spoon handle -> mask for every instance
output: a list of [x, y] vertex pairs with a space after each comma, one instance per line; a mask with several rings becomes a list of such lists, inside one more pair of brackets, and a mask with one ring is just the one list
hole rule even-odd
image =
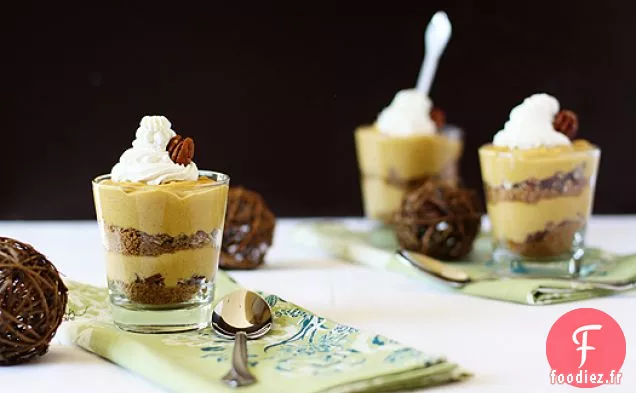
[[636, 281], [622, 281], [608, 282], [588, 280], [573, 280], [572, 283], [573, 288], [578, 289], [598, 289], [619, 292], [628, 291], [636, 289]]
[[416, 85], [416, 89], [428, 97], [434, 76], [436, 72], [438, 65], [439, 58], [439, 54], [430, 55], [428, 53], [427, 56], [424, 60], [422, 66]]
[[256, 382], [256, 378], [251, 373], [248, 368], [247, 343], [247, 336], [245, 332], [240, 331], [235, 335], [233, 353], [230, 371], [221, 379], [233, 388], [250, 385]]

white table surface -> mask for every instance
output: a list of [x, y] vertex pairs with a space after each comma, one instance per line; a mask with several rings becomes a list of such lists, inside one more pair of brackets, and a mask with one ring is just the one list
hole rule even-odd
[[[636, 293], [555, 306], [527, 306], [463, 296], [435, 286], [398, 275], [349, 264], [298, 246], [291, 241], [291, 230], [298, 220], [279, 220], [273, 247], [268, 255], [266, 266], [260, 270], [231, 273], [244, 286], [274, 293], [332, 319], [393, 338], [424, 351], [442, 354], [473, 372], [475, 377], [465, 382], [431, 389], [436, 392], [531, 392], [576, 391], [573, 387], [549, 385], [549, 367], [545, 354], [545, 340], [551, 326], [564, 312], [581, 307], [598, 308], [612, 315], [619, 323], [625, 333], [628, 347], [624, 365], [622, 385], [602, 387], [609, 392], [636, 392]], [[81, 349], [55, 343], [45, 357], [30, 364], [0, 368], [0, 392], [93, 392], [117, 392], [156, 393], [164, 390], [150, 382]], [[105, 276], [100, 240], [95, 222], [0, 222], [0, 234], [31, 243], [54, 262], [60, 271], [70, 278], [104, 286]], [[588, 230], [588, 243], [618, 252], [636, 252], [636, 216], [607, 216], [593, 218]]]

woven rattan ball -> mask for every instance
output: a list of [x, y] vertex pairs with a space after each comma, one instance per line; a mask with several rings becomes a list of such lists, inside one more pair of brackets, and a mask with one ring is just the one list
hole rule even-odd
[[266, 253], [272, 243], [275, 224], [275, 216], [267, 206], [260, 194], [242, 187], [232, 187], [229, 192], [226, 219], [221, 252], [220, 267], [226, 269], [254, 269], [262, 264]]
[[405, 196], [400, 210], [395, 214], [394, 223], [399, 244], [406, 249], [422, 253], [435, 258], [446, 260], [453, 260], [463, 257], [471, 251], [474, 240], [479, 232], [481, 219], [480, 204], [476, 191], [457, 187], [445, 182], [435, 181], [429, 181]]
[[54, 265], [31, 246], [9, 238], [0, 237], [0, 365], [6, 365], [22, 363], [45, 354], [52, 339], [63, 318], [67, 302], [67, 289]]

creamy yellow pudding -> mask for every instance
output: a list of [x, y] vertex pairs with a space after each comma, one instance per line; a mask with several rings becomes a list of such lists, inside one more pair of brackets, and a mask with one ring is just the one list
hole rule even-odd
[[102, 218], [107, 224], [125, 228], [131, 227], [147, 233], [163, 233], [174, 236], [182, 234], [192, 234], [199, 230], [209, 232], [223, 226], [224, 216], [219, 217], [218, 212], [224, 210], [227, 196], [228, 186], [223, 184], [213, 188], [217, 181], [204, 176], [194, 181], [176, 181], [158, 185], [150, 185], [138, 182], [115, 182], [110, 179], [106, 179], [99, 182], [100, 187], [95, 192], [97, 206], [102, 212]]
[[480, 159], [487, 159], [481, 163], [483, 180], [489, 184], [498, 185], [509, 183], [519, 183], [532, 178], [539, 179], [551, 178], [556, 172], [569, 173], [581, 167], [586, 167], [582, 174], [589, 178], [594, 172], [598, 164], [598, 153], [589, 155], [591, 151], [598, 151], [597, 147], [585, 140], [574, 140], [571, 145], [548, 147], [540, 147], [529, 149], [512, 149], [508, 147], [496, 146], [489, 144], [481, 147], [479, 151]]

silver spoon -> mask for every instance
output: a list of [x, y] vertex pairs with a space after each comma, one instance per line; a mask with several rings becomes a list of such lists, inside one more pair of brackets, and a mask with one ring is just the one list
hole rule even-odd
[[[620, 292], [636, 289], [636, 281], [632, 280], [616, 281], [599, 281], [574, 279], [569, 276], [511, 275], [490, 275], [477, 279], [472, 278], [469, 274], [457, 267], [449, 265], [420, 253], [404, 250], [400, 250], [396, 253], [399, 260], [407, 264], [411, 265], [450, 286], [460, 288], [472, 283], [495, 280], [505, 278], [524, 278], [547, 279], [554, 279], [569, 282], [574, 290], [599, 289]], [[555, 288], [551, 293], [561, 292], [561, 288]], [[569, 290], [565, 289], [564, 293]]]
[[425, 54], [416, 86], [416, 89], [425, 95], [428, 96], [437, 68], [439, 60], [451, 36], [452, 30], [452, 26], [445, 12], [439, 10], [431, 19], [425, 31]]
[[231, 367], [230, 371], [221, 379], [232, 387], [239, 387], [252, 384], [257, 381], [248, 368], [247, 339], [257, 339], [268, 333], [272, 327], [272, 313], [268, 304], [262, 297], [255, 293], [247, 290], [237, 290], [224, 297], [215, 307], [212, 318], [212, 325], [215, 332], [221, 337], [234, 340], [234, 346]]

